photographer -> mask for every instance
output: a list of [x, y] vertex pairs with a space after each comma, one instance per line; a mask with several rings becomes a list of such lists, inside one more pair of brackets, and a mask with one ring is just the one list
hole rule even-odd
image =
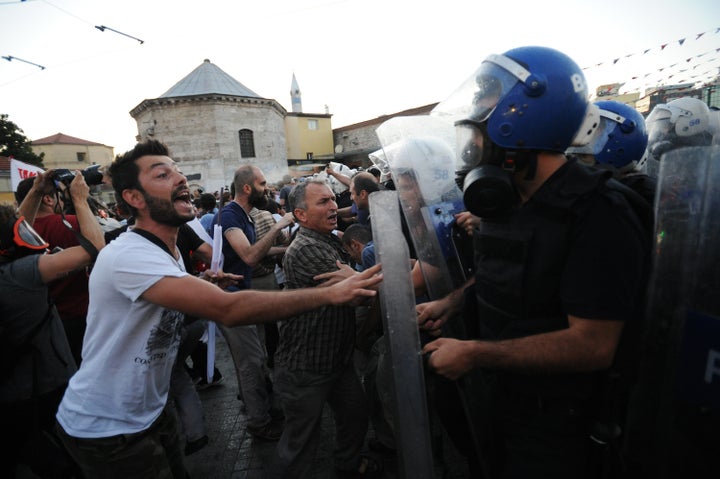
[[69, 477], [72, 462], [62, 456], [62, 449], [53, 446], [52, 427], [56, 410], [69, 379], [76, 367], [58, 315], [49, 298], [47, 284], [90, 264], [104, 244], [102, 232], [86, 201], [89, 189], [82, 176], [78, 174], [71, 183], [70, 192], [77, 207], [77, 222], [85, 237], [84, 246], [70, 247], [54, 254], [45, 254], [49, 245], [30, 225], [54, 187], [50, 171], [36, 176], [16, 215], [14, 206], [0, 203], [0, 351], [2, 355], [0, 381], [0, 428], [8, 439], [0, 450], [0, 477], [15, 477], [17, 464], [27, 464], [41, 477]]
[[[33, 227], [44, 240], [48, 242], [51, 252], [57, 248], [65, 249], [80, 245], [76, 232], [83, 234], [86, 233], [81, 229], [76, 214], [64, 214], [69, 210], [75, 211], [75, 207], [81, 203], [88, 205], [89, 192], [88, 181], [97, 184], [98, 179], [88, 175], [88, 168], [80, 174], [88, 192], [80, 197], [68, 197], [68, 187], [77, 176], [67, 170], [54, 170], [46, 179], [47, 185], [42, 194]], [[50, 296], [58, 311], [77, 366], [81, 361], [82, 343], [86, 327], [86, 317], [89, 300], [88, 285], [88, 275], [85, 269], [79, 269], [49, 284]], [[22, 203], [34, 183], [34, 177], [21, 180], [15, 195], [18, 204]], [[63, 216], [72, 227], [72, 231], [63, 222]], [[102, 174], [98, 180], [102, 182]]]

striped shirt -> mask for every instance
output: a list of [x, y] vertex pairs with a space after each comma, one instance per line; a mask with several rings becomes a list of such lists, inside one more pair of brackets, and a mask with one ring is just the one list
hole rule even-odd
[[[301, 370], [324, 374], [333, 372], [349, 364], [352, 356], [355, 338], [355, 308], [348, 306], [325, 306], [295, 316], [289, 320], [279, 322], [280, 339], [275, 358], [277, 362], [291, 370]], [[337, 270], [336, 260], [347, 262], [349, 258], [342, 248], [341, 241], [333, 234], [323, 234], [301, 226], [296, 237], [286, 251], [283, 262], [286, 279], [285, 286], [289, 289], [318, 286], [319, 282], [313, 280], [314, 275]]]

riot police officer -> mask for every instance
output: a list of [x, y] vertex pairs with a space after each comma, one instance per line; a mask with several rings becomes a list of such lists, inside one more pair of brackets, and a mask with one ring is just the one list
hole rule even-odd
[[660, 161], [663, 154], [682, 147], [697, 146], [708, 146], [714, 143], [713, 137], [719, 133], [717, 119], [706, 103], [699, 99], [688, 97], [681, 97], [664, 104], [659, 104], [654, 107], [646, 121], [648, 133], [648, 171], [652, 176], [657, 176]]
[[646, 148], [648, 143], [648, 136], [644, 119], [640, 113], [632, 107], [623, 103], [612, 100], [602, 100], [594, 103], [599, 117], [596, 128], [587, 144], [582, 146], [571, 146], [566, 152], [578, 157], [580, 161], [591, 166], [612, 171], [615, 179], [637, 192], [649, 205], [653, 205], [657, 182], [643, 171], [647, 160]]
[[607, 186], [611, 172], [588, 169], [564, 155], [590, 111], [585, 80], [577, 64], [561, 52], [546, 47], [523, 47], [487, 57], [473, 76], [446, 101], [448, 108], [437, 107], [439, 113], [454, 120], [458, 131], [457, 168], [467, 210], [483, 219], [473, 234], [475, 254], [475, 284], [463, 295], [453, 295], [453, 299], [418, 306], [419, 321], [437, 326], [444, 309], [458, 307], [459, 298], [464, 298], [463, 310], [476, 321], [477, 340], [438, 339], [424, 346], [429, 366], [452, 380], [481, 369], [489, 394], [482, 407], [490, 428], [483, 432], [488, 476], [508, 478], [541, 477], [566, 478], [590, 477], [591, 433], [605, 396], [598, 386], [613, 365], [624, 330], [642, 318], [643, 295], [647, 280], [649, 247], [642, 225], [622, 193]]

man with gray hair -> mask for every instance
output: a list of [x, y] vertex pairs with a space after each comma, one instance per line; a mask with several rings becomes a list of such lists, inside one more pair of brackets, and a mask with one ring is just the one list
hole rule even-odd
[[[280, 340], [275, 357], [275, 390], [281, 402], [286, 419], [285, 428], [277, 446], [276, 455], [271, 465], [270, 477], [307, 477], [320, 440], [322, 411], [326, 401], [333, 411], [336, 429], [335, 465], [339, 473], [351, 476], [374, 477], [382, 472], [382, 467], [374, 458], [360, 455], [369, 422], [364, 392], [353, 367], [352, 358], [355, 339], [355, 309], [350, 306], [322, 306], [279, 323]], [[300, 226], [296, 236], [286, 251], [283, 262], [286, 278], [286, 290], [319, 286], [324, 279], [336, 280], [339, 276], [358, 274], [340, 263], [347, 263], [349, 258], [340, 240], [333, 232], [337, 226], [337, 205], [333, 191], [324, 181], [310, 180], [296, 185], [289, 196], [290, 208]]]

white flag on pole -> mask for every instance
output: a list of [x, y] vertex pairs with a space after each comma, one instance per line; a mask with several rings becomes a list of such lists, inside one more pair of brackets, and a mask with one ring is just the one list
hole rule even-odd
[[19, 161], [13, 158], [12, 157], [10, 162], [11, 186], [13, 192], [17, 191], [17, 187], [22, 180], [30, 177], [37, 176], [37, 174], [46, 171], [39, 167]]
[[[215, 336], [216, 326], [213, 321], [208, 321], [207, 359], [207, 381], [209, 385], [211, 383], [214, 375], [215, 349]], [[213, 231], [213, 249], [211, 263], [211, 272], [216, 273], [221, 269], [222, 263], [222, 226], [215, 223]]]

